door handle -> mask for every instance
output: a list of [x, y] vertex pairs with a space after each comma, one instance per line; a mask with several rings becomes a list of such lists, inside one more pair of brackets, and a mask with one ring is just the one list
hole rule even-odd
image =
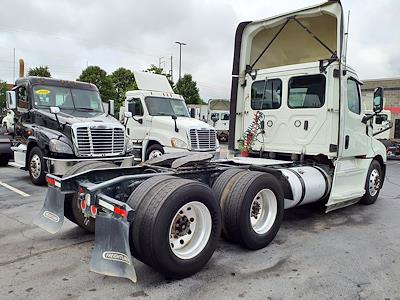
[[345, 138], [345, 149], [348, 149], [349, 143], [349, 135], [346, 135]]

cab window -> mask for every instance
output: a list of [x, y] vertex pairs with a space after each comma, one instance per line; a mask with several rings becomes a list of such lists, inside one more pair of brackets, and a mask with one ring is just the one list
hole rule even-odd
[[294, 77], [289, 80], [289, 85], [288, 106], [293, 109], [312, 108], [319, 108], [323, 106], [325, 102], [325, 76], [320, 74], [316, 75], [311, 75]]
[[229, 119], [229, 114], [227, 113], [222, 113], [222, 115], [221, 120], [228, 121]]
[[128, 105], [128, 111], [132, 113], [135, 116], [143, 116], [144, 112], [143, 111], [143, 107], [140, 98], [133, 98], [129, 100]]
[[219, 113], [211, 113], [211, 120], [219, 120]]
[[347, 95], [348, 109], [352, 112], [358, 114], [360, 114], [361, 110], [361, 102], [359, 88], [357, 83], [354, 79], [350, 78], [347, 81]]
[[18, 107], [22, 108], [27, 109], [29, 108], [29, 104], [27, 90], [26, 86], [19, 86], [17, 89], [17, 103]]
[[260, 110], [277, 109], [281, 106], [282, 86], [282, 81], [279, 79], [272, 79], [264, 81], [257, 81], [253, 82], [251, 90], [251, 108], [254, 110]]

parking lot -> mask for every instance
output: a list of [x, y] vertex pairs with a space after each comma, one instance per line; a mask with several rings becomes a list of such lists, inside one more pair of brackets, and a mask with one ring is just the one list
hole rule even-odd
[[45, 196], [46, 188], [33, 186], [26, 172], [10, 167], [0, 168], [0, 284], [2, 299], [40, 298], [45, 299], [106, 298], [187, 299], [207, 298], [222, 299], [242, 298], [255, 299], [277, 299], [300, 298], [306, 299], [339, 298], [400, 299], [400, 201], [400, 163], [389, 162], [385, 185], [376, 204], [371, 206], [356, 205], [327, 214], [315, 207], [306, 206], [286, 211], [284, 223], [273, 243], [265, 249], [251, 252], [221, 240], [220, 245], [210, 262], [201, 272], [187, 279], [167, 282], [161, 275], [142, 263], [134, 261], [138, 278], [137, 284], [124, 279], [102, 276], [89, 271], [89, 263], [94, 236], [86, 233], [67, 220], [61, 232], [52, 236], [32, 224], [32, 219], [39, 211]]

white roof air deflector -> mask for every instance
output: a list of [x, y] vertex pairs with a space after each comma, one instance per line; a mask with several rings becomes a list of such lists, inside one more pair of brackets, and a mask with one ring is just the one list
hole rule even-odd
[[323, 60], [335, 60], [340, 58], [340, 51], [342, 39], [341, 21], [342, 15], [342, 9], [339, 1], [330, 1], [320, 5], [301, 10], [264, 20], [252, 22], [246, 28], [243, 33], [242, 44], [242, 52], [244, 61], [241, 64], [243, 69], [264, 69], [281, 66], [313, 62], [317, 62]]
[[172, 88], [166, 76], [162, 75], [145, 72], [138, 72], [134, 71], [134, 74], [135, 80], [139, 90], [157, 91], [161, 92], [174, 93]]

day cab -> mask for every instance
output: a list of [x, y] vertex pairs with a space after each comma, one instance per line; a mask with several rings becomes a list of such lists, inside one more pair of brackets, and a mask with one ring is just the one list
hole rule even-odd
[[219, 153], [219, 144], [216, 131], [213, 127], [199, 120], [190, 117], [184, 98], [180, 95], [174, 93], [166, 77], [162, 75], [142, 72], [134, 72], [136, 82], [139, 90], [127, 91], [124, 105], [120, 110], [120, 120], [125, 123], [128, 136], [133, 142], [135, 150], [135, 156], [142, 161], [157, 157], [165, 153], [183, 152], [187, 151], [194, 152], [198, 152]]
[[[381, 88], [376, 89], [374, 100], [374, 114], [366, 114], [361, 97], [360, 86], [362, 85], [355, 70], [346, 65], [343, 11], [340, 1], [329, 1], [320, 5], [264, 20], [240, 23], [236, 32], [232, 82], [230, 132], [229, 148], [237, 151], [244, 132], [253, 123], [255, 112], [262, 112], [263, 120], [259, 123], [261, 130], [251, 148], [252, 155], [270, 158], [290, 159], [299, 163], [322, 163], [329, 165], [333, 178], [327, 209], [330, 210], [357, 202], [371, 187], [367, 184], [372, 180], [381, 186], [385, 172], [386, 153], [385, 148], [373, 135], [372, 117], [383, 109], [383, 92]], [[374, 179], [379, 175], [379, 180]]]

